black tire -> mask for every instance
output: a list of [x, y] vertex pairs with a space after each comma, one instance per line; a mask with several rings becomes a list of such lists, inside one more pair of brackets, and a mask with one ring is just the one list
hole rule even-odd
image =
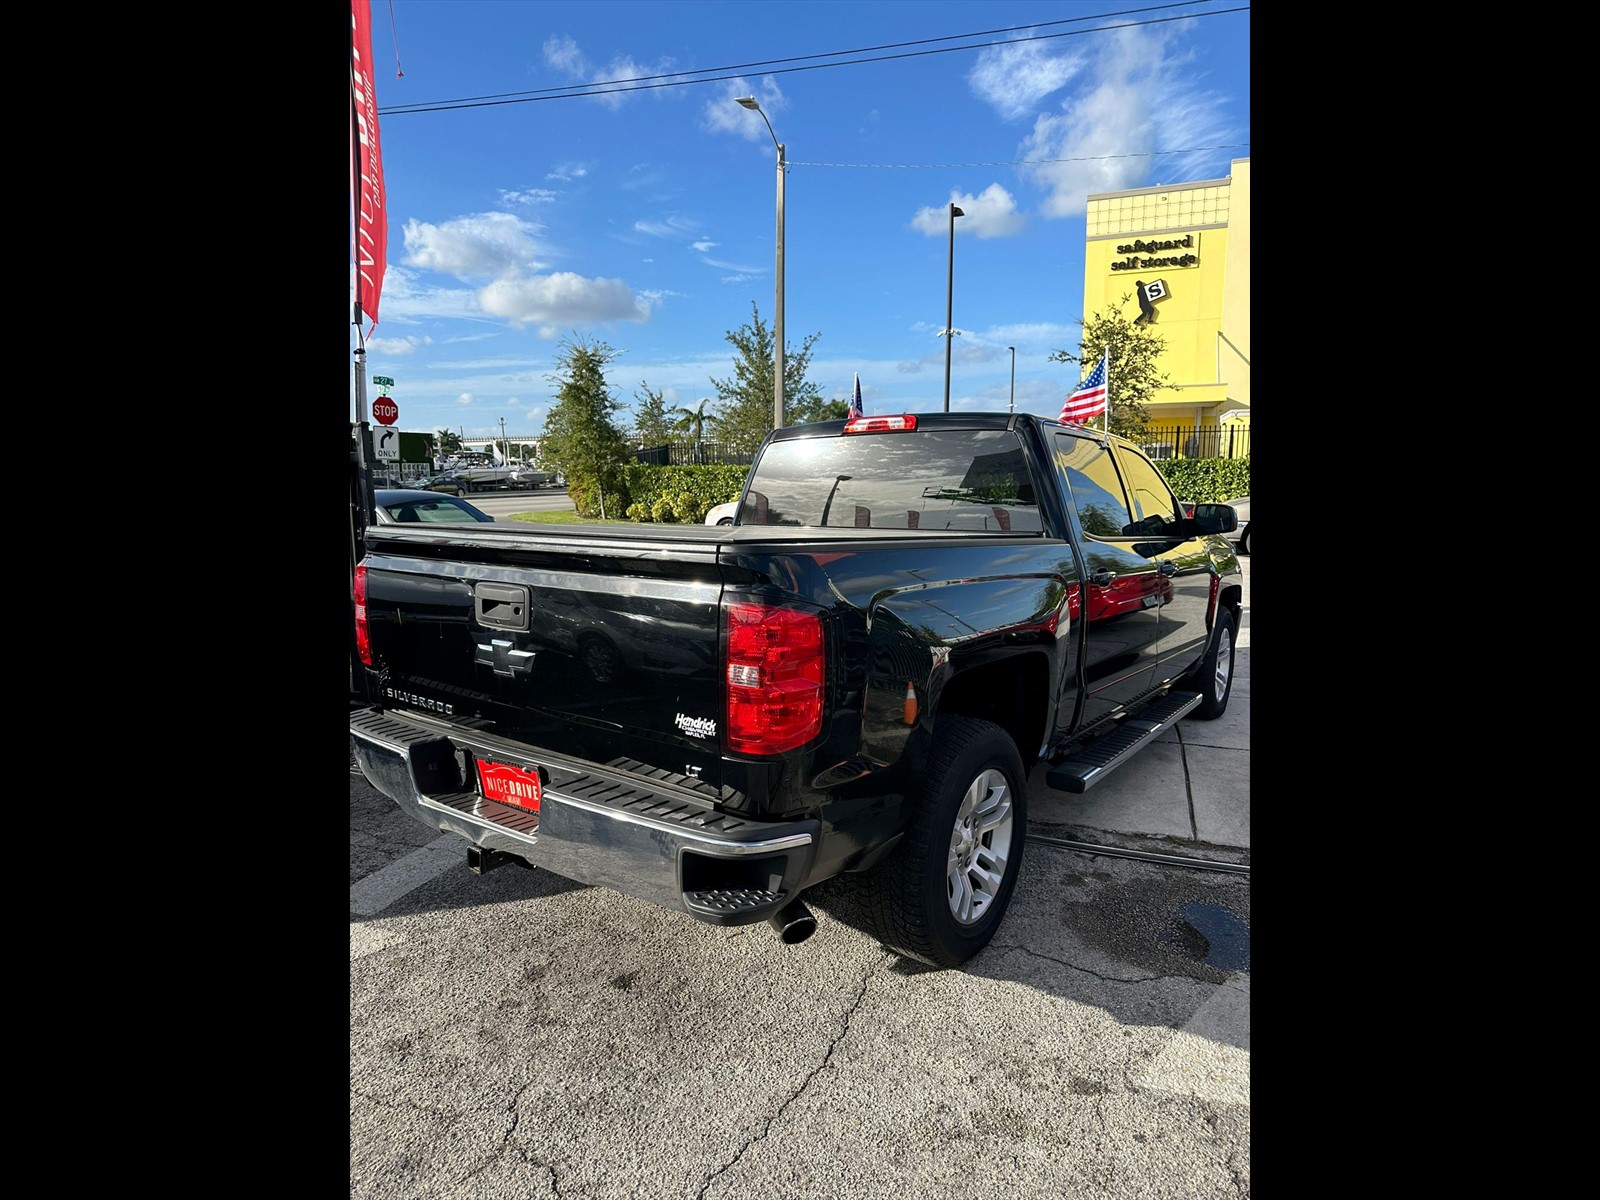
[[863, 899], [882, 943], [900, 954], [936, 967], [956, 967], [988, 945], [1005, 914], [1020, 870], [1027, 823], [1026, 773], [1014, 742], [998, 725], [972, 717], [944, 717], [938, 722], [926, 771], [906, 799], [913, 809], [909, 827], [893, 853], [864, 880]]
[[717, 526], [730, 527], [734, 524], [731, 518], [723, 518], [717, 522]]
[[1185, 680], [1188, 685], [1201, 692], [1204, 700], [1187, 715], [1204, 720], [1212, 720], [1221, 716], [1226, 710], [1231, 693], [1234, 671], [1235, 618], [1231, 609], [1223, 608], [1218, 613], [1217, 624], [1205, 655], [1195, 669]]

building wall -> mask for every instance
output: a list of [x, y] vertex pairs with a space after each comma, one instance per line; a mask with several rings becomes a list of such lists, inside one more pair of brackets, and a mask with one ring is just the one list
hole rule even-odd
[[1152, 429], [1214, 428], [1231, 412], [1248, 429], [1249, 396], [1249, 158], [1233, 160], [1228, 178], [1093, 194], [1087, 198], [1084, 303], [1085, 320], [1116, 309], [1132, 319], [1141, 318], [1140, 289], [1144, 289], [1155, 317], [1147, 323], [1166, 343], [1156, 367], [1169, 379], [1169, 386], [1147, 399]]

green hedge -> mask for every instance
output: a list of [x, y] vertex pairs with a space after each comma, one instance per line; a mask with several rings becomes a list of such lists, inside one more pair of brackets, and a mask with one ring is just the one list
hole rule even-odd
[[[626, 467], [621, 491], [606, 494], [606, 512], [611, 518], [670, 523], [701, 523], [711, 507], [738, 498], [748, 467], [724, 464], [659, 467], [633, 462]], [[1250, 493], [1250, 461], [1248, 457], [1239, 459], [1185, 459], [1159, 460], [1154, 463], [1180, 499], [1195, 502], [1221, 502]], [[592, 517], [599, 516], [599, 490], [591, 481], [576, 482], [568, 489], [578, 513]]]
[[1192, 502], [1225, 502], [1233, 498], [1250, 495], [1250, 459], [1246, 457], [1235, 459], [1216, 458], [1159, 460], [1154, 463], [1179, 499]]
[[672, 523], [701, 523], [712, 506], [737, 499], [749, 468], [740, 465], [718, 464], [659, 467], [635, 463], [627, 468], [628, 501], [625, 511], [630, 520]]

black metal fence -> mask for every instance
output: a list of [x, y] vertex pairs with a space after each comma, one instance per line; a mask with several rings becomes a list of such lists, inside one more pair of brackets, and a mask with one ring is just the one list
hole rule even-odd
[[1155, 459], [1194, 458], [1247, 458], [1250, 454], [1250, 429], [1230, 422], [1217, 427], [1183, 427], [1147, 430], [1138, 440], [1148, 454]]
[[708, 442], [678, 441], [647, 448], [634, 449], [633, 455], [639, 461], [656, 466], [672, 466], [718, 464], [749, 465], [753, 458], [753, 452], [736, 450], [724, 443]]

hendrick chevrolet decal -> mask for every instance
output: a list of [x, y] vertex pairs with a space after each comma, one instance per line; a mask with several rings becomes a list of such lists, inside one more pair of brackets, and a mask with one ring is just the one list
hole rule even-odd
[[716, 722], [712, 719], [700, 717], [690, 717], [678, 712], [674, 719], [674, 724], [689, 736], [697, 738], [706, 738], [716, 735]]

